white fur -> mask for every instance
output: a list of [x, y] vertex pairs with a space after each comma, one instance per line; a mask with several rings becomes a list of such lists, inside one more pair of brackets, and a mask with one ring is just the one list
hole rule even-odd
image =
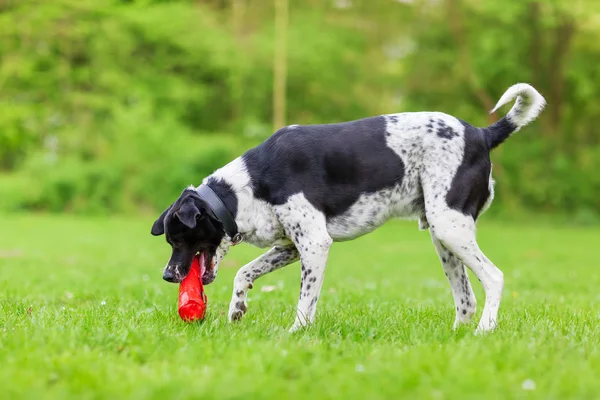
[[314, 207], [301, 192], [291, 196], [285, 204], [274, 207], [277, 216], [284, 228], [286, 234], [292, 241], [299, 253], [302, 267], [301, 291], [297, 309], [296, 319], [290, 331], [293, 332], [312, 323], [315, 316], [316, 308], [322, 285], [330, 247], [333, 241], [327, 231], [325, 215]]
[[448, 208], [440, 204], [435, 214], [431, 211], [427, 210], [427, 217], [431, 227], [431, 233], [440, 243], [463, 262], [477, 277], [482, 283], [486, 297], [483, 313], [476, 332], [484, 332], [492, 330], [496, 327], [498, 310], [502, 293], [504, 280], [502, 272], [491, 263], [480, 250], [475, 238], [475, 220], [457, 211]]
[[476, 299], [466, 270], [462, 262], [443, 245], [439, 239], [432, 234], [432, 241], [451, 287], [455, 304], [456, 317], [453, 327], [456, 330], [460, 325], [469, 323], [476, 311]]
[[515, 103], [507, 115], [507, 119], [517, 127], [515, 132], [535, 119], [542, 111], [546, 104], [544, 97], [534, 88], [530, 85], [525, 83], [517, 83], [506, 90], [490, 113], [494, 112], [502, 106], [517, 98]]
[[344, 213], [331, 219], [327, 222], [327, 231], [332, 238], [337, 241], [341, 241], [350, 240], [361, 236], [374, 230], [383, 224], [392, 217], [407, 218], [413, 218], [418, 217], [419, 213], [413, 208], [412, 200], [416, 198], [418, 194], [406, 193], [402, 187], [394, 187], [394, 188], [382, 190], [374, 193], [364, 194]]

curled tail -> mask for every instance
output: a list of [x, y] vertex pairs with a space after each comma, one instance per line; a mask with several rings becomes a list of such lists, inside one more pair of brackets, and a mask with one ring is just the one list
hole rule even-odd
[[531, 85], [524, 83], [518, 83], [507, 89], [490, 113], [492, 113], [502, 106], [508, 103], [516, 98], [515, 103], [507, 115], [492, 125], [486, 128], [488, 141], [491, 149], [495, 148], [506, 140], [510, 135], [537, 118], [537, 117], [543, 109], [546, 103], [544, 97], [535, 89]]

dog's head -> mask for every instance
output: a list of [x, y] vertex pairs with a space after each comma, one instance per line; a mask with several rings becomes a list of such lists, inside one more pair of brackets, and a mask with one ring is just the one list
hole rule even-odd
[[211, 284], [216, 277], [219, 263], [228, 251], [231, 244], [229, 239], [225, 232], [222, 224], [214, 215], [206, 203], [194, 189], [190, 188], [183, 191], [179, 198], [166, 210], [162, 213], [154, 223], [150, 233], [155, 236], [165, 234], [166, 240], [172, 247], [172, 254], [163, 272], [163, 279], [170, 282], [179, 283], [186, 277], [190, 270], [193, 257], [197, 254], [204, 259], [206, 269], [202, 277], [203, 284]]

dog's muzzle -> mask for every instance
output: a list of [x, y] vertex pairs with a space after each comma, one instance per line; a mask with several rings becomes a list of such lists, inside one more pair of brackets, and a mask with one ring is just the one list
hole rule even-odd
[[[204, 272], [201, 277], [203, 285], [207, 285], [213, 282], [216, 278], [216, 272], [214, 264], [214, 257], [205, 252], [201, 254], [197, 254], [193, 257], [200, 257], [200, 264], [204, 266]], [[168, 282], [173, 283], [181, 283], [187, 275], [182, 273], [182, 268], [180, 264], [168, 264], [163, 271], [163, 279]]]
[[168, 282], [174, 283], [178, 283], [182, 282], [185, 277], [179, 272], [180, 270], [180, 266], [178, 265], [167, 265], [164, 270], [163, 273], [163, 279]]

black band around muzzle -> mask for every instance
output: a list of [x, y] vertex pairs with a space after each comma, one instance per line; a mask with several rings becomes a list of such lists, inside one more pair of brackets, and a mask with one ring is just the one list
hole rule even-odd
[[205, 201], [215, 216], [223, 225], [225, 231], [231, 239], [233, 245], [239, 244], [242, 240], [242, 236], [238, 231], [237, 224], [233, 216], [219, 197], [210, 187], [202, 183], [196, 190], [200, 198]]

